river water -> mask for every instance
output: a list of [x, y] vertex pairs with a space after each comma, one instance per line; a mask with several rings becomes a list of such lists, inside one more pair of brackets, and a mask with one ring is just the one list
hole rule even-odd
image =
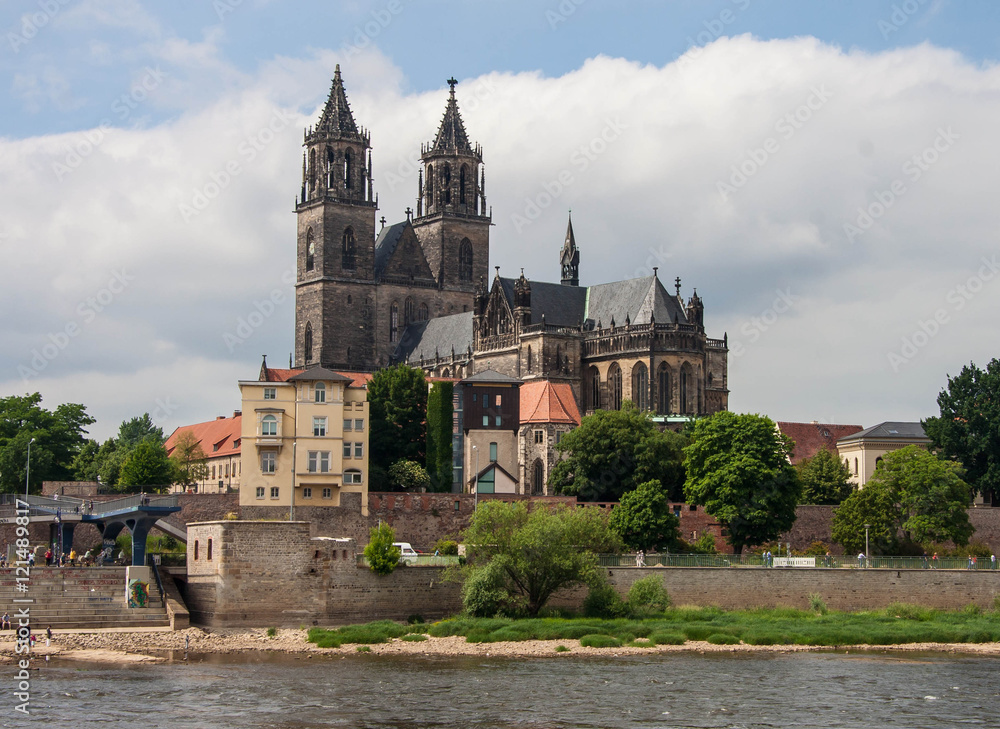
[[[570, 654], [530, 659], [346, 656], [265, 655], [195, 656], [162, 664], [129, 666], [52, 662], [32, 673], [30, 719], [13, 714], [9, 690], [4, 688], [3, 726], [241, 729], [310, 729], [316, 727], [478, 729], [495, 728], [536, 729], [644, 727], [808, 728], [1000, 726], [1000, 660], [994, 658], [882, 653], [737, 654], [733, 655], [664, 654], [613, 658], [574, 657]], [[14, 672], [8, 663], [0, 672]]]

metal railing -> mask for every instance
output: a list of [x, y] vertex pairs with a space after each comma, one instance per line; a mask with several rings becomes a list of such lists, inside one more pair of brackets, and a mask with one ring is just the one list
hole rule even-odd
[[177, 507], [179, 503], [179, 495], [156, 496], [145, 494], [138, 494], [121, 498], [93, 503], [93, 508], [84, 513], [100, 516], [111, 513], [142, 507], [165, 508]]
[[[459, 556], [448, 556], [420, 555], [416, 557], [400, 558], [400, 565], [404, 564], [409, 567], [441, 567], [459, 564]], [[358, 567], [368, 568], [370, 564], [364, 555], [359, 553], [356, 556]]]
[[[930, 557], [873, 556], [862, 560], [848, 555], [839, 555], [792, 558], [799, 564], [787, 565], [784, 557], [773, 555], [769, 564], [765, 564], [766, 556], [758, 554], [718, 554], [714, 555], [666, 553], [645, 555], [641, 566], [650, 567], [662, 566], [667, 567], [760, 568], [791, 569], [806, 567], [838, 569], [949, 569], [999, 570], [998, 565], [987, 558], [972, 562], [967, 558], [946, 557], [935, 560]], [[600, 567], [639, 567], [637, 555], [633, 554], [603, 554], [598, 556]]]

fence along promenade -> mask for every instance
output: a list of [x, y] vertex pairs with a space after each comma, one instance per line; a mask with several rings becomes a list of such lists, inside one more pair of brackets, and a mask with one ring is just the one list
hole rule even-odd
[[[945, 557], [935, 560], [929, 557], [870, 556], [860, 561], [857, 556], [841, 555], [806, 557], [793, 557], [794, 564], [787, 564], [787, 557], [772, 556], [773, 566], [766, 565], [764, 555], [756, 554], [704, 554], [656, 553], [644, 555], [644, 567], [701, 567], [791, 569], [807, 567], [839, 569], [960, 569], [991, 570], [997, 568], [988, 558], [980, 559], [970, 567], [968, 558]], [[603, 554], [598, 556], [600, 567], [637, 567], [637, 554]]]

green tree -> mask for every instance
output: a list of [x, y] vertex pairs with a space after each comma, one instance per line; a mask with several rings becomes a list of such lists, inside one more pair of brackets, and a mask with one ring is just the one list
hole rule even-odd
[[207, 458], [197, 438], [189, 431], [184, 431], [176, 440], [170, 457], [174, 465], [176, 483], [186, 486], [194, 484], [207, 478], [209, 473], [209, 468], [207, 464]]
[[619, 505], [612, 510], [609, 519], [609, 528], [618, 535], [626, 547], [647, 551], [675, 549], [679, 534], [679, 520], [671, 510], [669, 499], [658, 481], [648, 481], [622, 495]]
[[125, 493], [135, 493], [141, 491], [159, 490], [173, 483], [175, 479], [174, 466], [162, 444], [152, 439], [147, 439], [139, 442], [129, 453], [122, 465], [118, 482], [119, 490]]
[[153, 440], [163, 444], [165, 440], [162, 428], [155, 425], [148, 412], [142, 415], [123, 422], [120, 426], [117, 440], [119, 447], [129, 449], [133, 448], [141, 442], [147, 440]]
[[[427, 386], [423, 372], [419, 369], [400, 364], [377, 371], [368, 384], [368, 395], [370, 418], [370, 462], [376, 464], [392, 464], [401, 459], [425, 463], [427, 402]], [[385, 478], [373, 468], [371, 475], [373, 482]]]
[[869, 523], [869, 540], [879, 552], [892, 554], [909, 545], [922, 545], [949, 540], [958, 545], [966, 545], [974, 532], [968, 518], [969, 489], [961, 477], [962, 471], [958, 464], [941, 460], [919, 446], [909, 446], [885, 455], [864, 487], [846, 500], [834, 514], [832, 533], [833, 539], [851, 551], [862, 548], [864, 541], [864, 524]]
[[100, 443], [92, 439], [87, 439], [74, 458], [71, 465], [71, 469], [76, 480], [87, 481], [96, 481], [98, 476], [98, 468], [97, 457], [100, 447]]
[[431, 492], [450, 492], [452, 484], [452, 463], [453, 455], [452, 434], [453, 404], [453, 383], [445, 381], [439, 381], [432, 384], [427, 397], [427, 442], [426, 457], [427, 469], [431, 482]]
[[937, 398], [941, 416], [923, 420], [923, 426], [934, 447], [945, 457], [958, 460], [964, 467], [967, 481], [974, 490], [985, 495], [1000, 496], [1000, 360], [993, 358], [982, 371], [973, 362], [964, 367], [958, 376], [948, 379], [948, 385]]
[[401, 550], [393, 544], [395, 537], [394, 529], [386, 523], [381, 523], [370, 530], [369, 542], [364, 549], [364, 555], [372, 572], [381, 575], [387, 575], [392, 573], [398, 565], [401, 555]]
[[58, 405], [53, 412], [41, 407], [42, 397], [38, 392], [29, 395], [0, 398], [0, 492], [24, 492], [29, 441], [34, 438], [31, 448], [30, 481], [31, 490], [38, 492], [42, 480], [71, 480], [73, 476], [73, 460], [86, 442], [84, 435], [86, 427], [96, 422], [86, 412], [84, 405], [68, 403]]
[[620, 410], [599, 411], [583, 418], [580, 426], [564, 436], [555, 448], [565, 456], [552, 470], [548, 481], [557, 493], [575, 495], [583, 501], [618, 501], [624, 493], [647, 481], [659, 481], [668, 496], [678, 496], [684, 480], [682, 448], [687, 441], [684, 437], [669, 431], [659, 431], [649, 415], [626, 401]]
[[763, 416], [722, 411], [694, 423], [692, 442], [686, 447], [684, 464], [687, 475], [684, 491], [689, 503], [704, 505], [707, 513], [716, 518], [729, 532], [728, 539], [736, 554], [742, 553], [743, 548], [772, 540], [790, 528], [795, 520], [795, 511], [801, 493], [795, 470], [788, 461], [793, 443], [778, 430], [773, 421]]
[[400, 460], [393, 464], [389, 470], [389, 483], [391, 490], [396, 491], [418, 492], [426, 491], [431, 484], [431, 480], [426, 470], [417, 462], [405, 460]]
[[[620, 550], [620, 540], [608, 527], [604, 514], [596, 507], [575, 508], [562, 505], [553, 509], [538, 507], [529, 511], [523, 503], [507, 504], [497, 500], [480, 504], [463, 535], [471, 566], [467, 568], [465, 588], [463, 592], [466, 609], [473, 614], [491, 614], [500, 605], [506, 613], [522, 613], [535, 616], [555, 591], [565, 587], [594, 583], [601, 577], [596, 554]], [[470, 591], [469, 585], [480, 587]]]
[[850, 470], [833, 451], [824, 448], [811, 458], [804, 459], [795, 466], [802, 489], [801, 504], [820, 505], [838, 505], [852, 493], [853, 487], [849, 480], [851, 476]]

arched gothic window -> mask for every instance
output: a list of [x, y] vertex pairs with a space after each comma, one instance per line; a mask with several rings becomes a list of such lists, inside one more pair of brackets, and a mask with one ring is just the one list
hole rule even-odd
[[545, 478], [544, 473], [544, 466], [541, 459], [536, 459], [533, 466], [532, 490], [534, 494], [540, 494], [544, 493]]
[[303, 355], [306, 363], [310, 363], [313, 358], [313, 334], [311, 324], [312, 323], [308, 322], [306, 324], [303, 341], [303, 345], [304, 351]]
[[695, 402], [694, 383], [690, 364], [686, 363], [681, 367], [680, 380], [680, 410], [681, 414], [693, 414]]
[[589, 368], [590, 392], [590, 402], [589, 400], [590, 409], [595, 411], [601, 408], [600, 383], [600, 376], [599, 371], [595, 365]]
[[315, 148], [309, 152], [309, 168], [308, 172], [309, 192], [315, 193], [316, 187], [316, 171], [317, 167], [316, 160], [316, 155]]
[[419, 307], [417, 317], [417, 321], [427, 321], [429, 318], [429, 311], [428, 307], [426, 303], [421, 303]]
[[648, 409], [649, 401], [649, 385], [648, 370], [643, 362], [639, 362], [632, 368], [632, 400], [638, 409], [643, 411]]
[[390, 321], [389, 342], [396, 342], [398, 338], [399, 314], [397, 302], [393, 302], [390, 309]]
[[670, 413], [671, 399], [671, 381], [669, 368], [666, 363], [661, 363], [658, 368], [657, 373], [657, 414], [666, 415]]
[[414, 305], [411, 297], [406, 297], [404, 304], [404, 314], [403, 327], [407, 326], [414, 321]]
[[346, 149], [344, 155], [344, 175], [345, 189], [352, 189], [352, 153], [350, 149]]
[[451, 172], [449, 163], [444, 163], [441, 174], [442, 196], [442, 202], [445, 204], [451, 204], [451, 190], [450, 186], [451, 180]]
[[353, 229], [349, 227], [344, 230], [342, 245], [342, 268], [345, 270], [354, 270], [356, 266], [355, 247], [355, 239]]
[[433, 196], [434, 180], [433, 164], [428, 164], [427, 168], [426, 183], [426, 189], [427, 203], [428, 209], [433, 204], [434, 194]]
[[613, 363], [609, 370], [608, 376], [609, 406], [611, 410], [618, 410], [621, 408], [622, 400], [622, 372], [618, 363]]
[[527, 349], [527, 360], [526, 358], [527, 371], [530, 373], [532, 370], [532, 348], [530, 344]]
[[307, 230], [306, 242], [305, 263], [305, 271], [312, 271], [314, 268], [315, 245], [312, 227]]
[[459, 279], [462, 281], [471, 281], [473, 277], [473, 265], [474, 261], [472, 244], [468, 238], [463, 238], [460, 244], [459, 253]]
[[459, 189], [459, 203], [464, 205], [467, 201], [466, 184], [467, 186], [467, 166], [463, 164], [460, 170]]

